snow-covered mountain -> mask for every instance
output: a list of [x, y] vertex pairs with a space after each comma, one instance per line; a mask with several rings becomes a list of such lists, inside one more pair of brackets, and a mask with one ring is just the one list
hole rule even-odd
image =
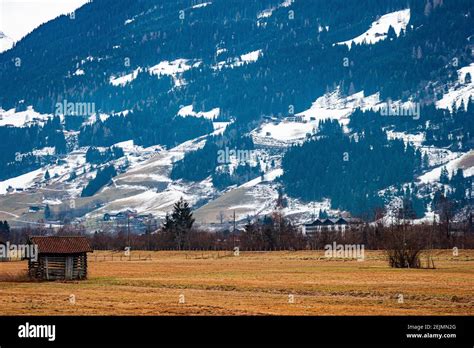
[[[336, 2], [295, 0], [229, 1], [162, 0], [122, 1], [105, 0], [54, 6], [25, 19], [14, 35], [1, 26], [14, 42], [34, 30], [0, 57], [0, 136], [7, 142], [0, 157], [0, 218], [20, 225], [79, 220], [91, 230], [101, 229], [105, 215], [129, 211], [162, 219], [181, 196], [191, 203], [198, 223], [217, 228], [235, 216], [239, 222], [268, 214], [276, 209], [300, 224], [321, 212], [370, 218], [376, 208], [397, 206], [396, 202], [411, 202], [418, 218], [436, 215], [436, 197], [443, 193], [460, 208], [472, 203], [474, 89], [472, 79], [474, 63], [473, 3], [467, 0], [454, 4], [437, 0], [413, 1], [348, 1], [342, 9]], [[74, 15], [51, 19], [74, 10]], [[47, 204], [50, 216], [43, 215]]]
[[2, 32], [0, 30], [0, 52], [2, 52], [11, 48], [12, 46], [13, 48], [14, 40]]

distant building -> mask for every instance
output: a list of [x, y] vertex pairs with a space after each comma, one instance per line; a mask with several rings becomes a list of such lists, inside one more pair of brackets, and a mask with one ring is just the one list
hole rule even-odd
[[105, 213], [103, 216], [103, 222], [112, 222], [124, 228], [129, 228], [135, 232], [143, 233], [151, 229], [155, 229], [155, 226], [157, 226], [157, 221], [153, 215], [154, 214], [138, 214], [137, 212], [129, 210], [116, 213]]
[[39, 206], [29, 206], [29, 212], [31, 213], [35, 213], [39, 212], [42, 208]]
[[310, 223], [303, 225], [303, 234], [308, 235], [313, 235], [317, 233], [326, 232], [341, 232], [343, 233], [347, 231], [352, 227], [359, 224], [361, 220], [355, 219], [344, 218], [340, 218], [332, 219], [317, 219]]
[[286, 117], [286, 119], [285, 120], [289, 122], [294, 122], [303, 123], [304, 119], [302, 115], [293, 115]]
[[124, 211], [116, 213], [105, 213], [103, 217], [103, 220], [106, 221], [124, 221], [130, 218], [137, 216], [137, 213], [133, 211], [129, 210], [125, 210], [127, 211]]

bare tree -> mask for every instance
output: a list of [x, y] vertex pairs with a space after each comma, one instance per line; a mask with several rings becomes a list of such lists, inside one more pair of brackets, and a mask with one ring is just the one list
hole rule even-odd
[[217, 217], [219, 220], [221, 225], [223, 225], [225, 217], [225, 215], [223, 211], [219, 211], [219, 213]]
[[394, 227], [391, 231], [387, 230], [384, 231], [384, 248], [387, 255], [390, 266], [396, 268], [421, 268], [420, 256], [421, 252], [427, 247], [427, 243], [429, 243], [429, 236], [428, 236], [418, 228], [414, 228], [413, 226], [401, 225]]

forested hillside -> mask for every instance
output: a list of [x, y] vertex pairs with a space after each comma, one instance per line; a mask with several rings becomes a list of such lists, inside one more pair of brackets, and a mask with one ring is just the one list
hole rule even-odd
[[[361, 216], [386, 205], [395, 197], [411, 200], [421, 217], [437, 195], [455, 197], [461, 208], [468, 202], [453, 186], [469, 188], [471, 172], [449, 175], [454, 182], [442, 188], [421, 181], [427, 187], [405, 190], [431, 171], [473, 150], [474, 120], [474, 89], [472, 85], [474, 54], [474, 2], [470, 0], [222, 0], [95, 0], [77, 10], [73, 16], [62, 16], [39, 27], [9, 50], [0, 54], [0, 104], [3, 120], [0, 124], [0, 180], [9, 179], [58, 162], [75, 150], [85, 149], [90, 172], [100, 169], [88, 186], [82, 182], [82, 196], [94, 196], [116, 174], [108, 164], [128, 156], [113, 146], [120, 142], [133, 141], [134, 146], [170, 150], [192, 139], [202, 139], [205, 143], [171, 159], [170, 179], [174, 182], [197, 183], [208, 179], [215, 190], [214, 196], [260, 177], [262, 182], [273, 181], [285, 195], [306, 203], [330, 199], [332, 208]], [[226, 149], [256, 151], [258, 157], [252, 162], [218, 163], [218, 153]], [[419, 111], [414, 117], [399, 115], [385, 116], [382, 111], [393, 102], [399, 105], [411, 105]], [[61, 105], [69, 105], [92, 106], [70, 112]], [[337, 100], [314, 102], [337, 93]], [[446, 154], [444, 162], [434, 156], [441, 151]], [[279, 179], [273, 177], [276, 169], [284, 172]], [[45, 148], [54, 148], [45, 155], [37, 151]], [[292, 137], [293, 129], [298, 129], [298, 137]]]

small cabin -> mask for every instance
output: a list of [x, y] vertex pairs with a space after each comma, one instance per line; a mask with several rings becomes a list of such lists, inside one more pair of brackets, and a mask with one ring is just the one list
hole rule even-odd
[[88, 240], [84, 237], [78, 236], [34, 236], [29, 239], [30, 244], [37, 246], [37, 250], [35, 259], [28, 259], [28, 266], [29, 276], [34, 279], [45, 280], [82, 280], [87, 278], [87, 253], [93, 252]]

